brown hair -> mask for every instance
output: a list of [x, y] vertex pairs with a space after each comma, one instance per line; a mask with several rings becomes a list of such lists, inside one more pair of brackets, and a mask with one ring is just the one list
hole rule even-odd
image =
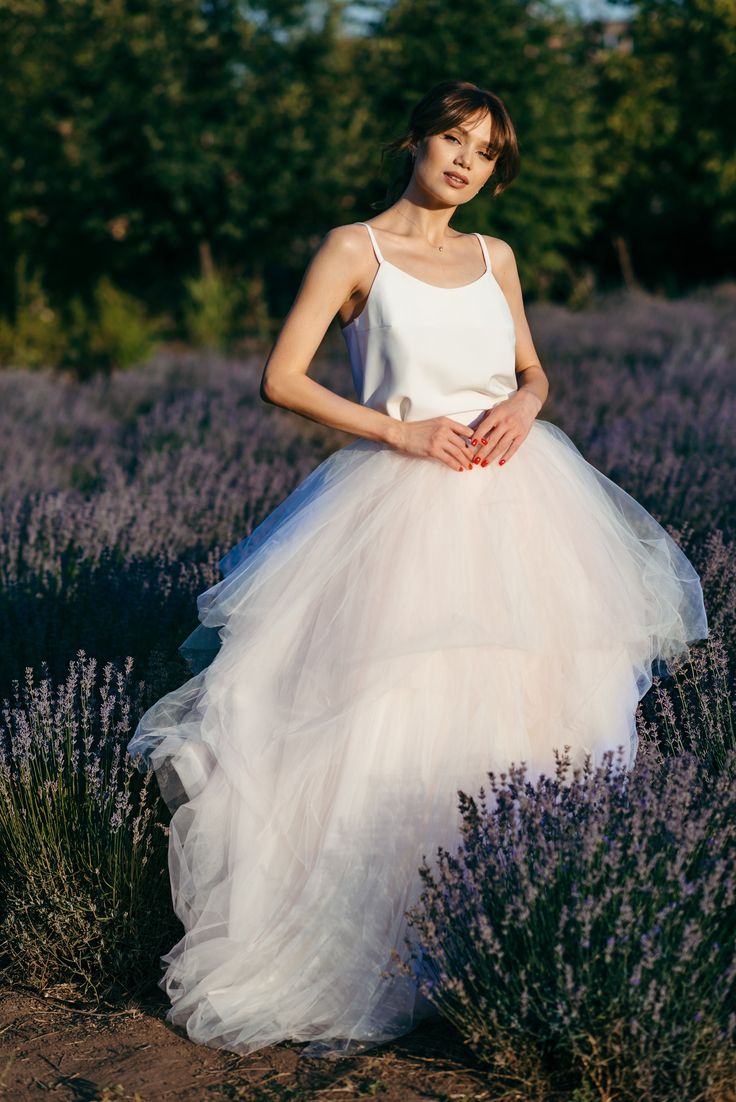
[[401, 159], [388, 187], [384, 206], [388, 207], [402, 195], [413, 173], [414, 159], [411, 149], [425, 138], [449, 129], [482, 112], [490, 113], [492, 124], [491, 140], [487, 152], [498, 158], [489, 183], [490, 194], [496, 198], [519, 174], [520, 163], [517, 136], [507, 108], [499, 96], [472, 83], [460, 80], [444, 80], [434, 85], [412, 109], [407, 131], [382, 148], [381, 164], [386, 154]]

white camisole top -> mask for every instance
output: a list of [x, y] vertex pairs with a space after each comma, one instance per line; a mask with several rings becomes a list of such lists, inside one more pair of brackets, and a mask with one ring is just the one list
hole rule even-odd
[[383, 258], [372, 228], [365, 223], [355, 223], [366, 227], [379, 265], [362, 312], [342, 329], [347, 347], [356, 394], [360, 402], [400, 420], [413, 421], [444, 415], [470, 426], [483, 417], [486, 411], [518, 388], [515, 366], [515, 326], [508, 303], [492, 272], [489, 254], [481, 233], [476, 233], [487, 269], [476, 281], [447, 289], [415, 278]]

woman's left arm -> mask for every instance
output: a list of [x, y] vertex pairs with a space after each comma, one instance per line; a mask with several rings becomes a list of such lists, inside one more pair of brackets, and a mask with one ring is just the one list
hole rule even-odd
[[535, 348], [525, 312], [521, 285], [514, 253], [510, 245], [499, 239], [495, 239], [493, 245], [493, 273], [507, 300], [514, 321], [516, 336], [516, 373], [519, 380], [517, 393], [526, 400], [531, 395], [535, 400], [532, 404], [536, 416], [546, 400], [549, 392], [549, 385]]

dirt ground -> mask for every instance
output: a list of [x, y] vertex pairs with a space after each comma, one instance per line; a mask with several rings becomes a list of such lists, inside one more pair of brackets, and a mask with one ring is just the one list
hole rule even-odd
[[91, 1010], [58, 995], [44, 997], [28, 989], [0, 987], [0, 1098], [21, 1102], [49, 1097], [60, 1102], [152, 1102], [232, 1099], [253, 1102], [305, 1102], [312, 1099], [339, 1102], [375, 1097], [387, 1102], [492, 1102], [487, 1077], [449, 1026], [438, 1019], [429, 1021], [393, 1044], [351, 1058], [299, 1060], [301, 1045], [284, 1044], [243, 1056], [195, 1044], [164, 1020], [167, 1004], [162, 997], [114, 1011]]

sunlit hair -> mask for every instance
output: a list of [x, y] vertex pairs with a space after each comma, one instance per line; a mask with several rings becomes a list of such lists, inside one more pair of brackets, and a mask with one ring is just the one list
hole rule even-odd
[[498, 158], [492, 175], [487, 185], [487, 192], [495, 198], [518, 176], [520, 165], [517, 136], [507, 108], [499, 96], [472, 83], [460, 80], [444, 80], [434, 85], [415, 106], [411, 112], [407, 131], [383, 147], [381, 163], [387, 154], [399, 162], [386, 194], [385, 207], [389, 206], [397, 200], [407, 187], [413, 171], [414, 158], [410, 147], [417, 146], [426, 138], [489, 114], [491, 118], [491, 141], [486, 152]]

